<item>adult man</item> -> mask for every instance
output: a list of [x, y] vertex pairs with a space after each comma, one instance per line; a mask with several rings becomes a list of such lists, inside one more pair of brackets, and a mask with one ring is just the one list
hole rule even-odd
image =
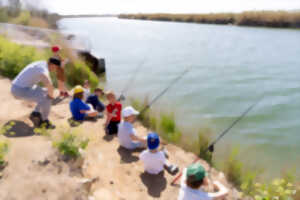
[[[44, 127], [48, 129], [53, 129], [56, 127], [49, 121], [48, 117], [50, 112], [52, 101], [54, 98], [54, 88], [51, 81], [50, 77], [49, 72], [54, 72], [58, 70], [61, 65], [61, 61], [57, 58], [52, 57], [47, 61], [38, 61], [30, 64], [23, 69], [13, 81], [12, 84], [11, 92], [15, 98], [24, 100], [28, 101], [32, 101], [37, 103], [35, 110], [31, 113], [30, 118], [33, 123], [35, 127]], [[44, 89], [37, 84], [42, 83], [45, 87]]]

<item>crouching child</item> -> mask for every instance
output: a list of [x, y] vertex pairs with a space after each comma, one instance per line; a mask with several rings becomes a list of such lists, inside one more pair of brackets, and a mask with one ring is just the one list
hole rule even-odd
[[160, 145], [160, 140], [158, 134], [154, 133], [150, 133], [147, 137], [147, 143], [148, 149], [144, 151], [139, 155], [140, 159], [143, 163], [144, 164], [145, 172], [156, 175], [162, 173], [166, 168], [166, 171], [172, 175], [174, 175], [180, 170], [174, 165], [170, 164], [166, 157], [166, 152], [158, 150]]
[[122, 110], [123, 121], [120, 123], [118, 133], [118, 138], [120, 145], [121, 146], [127, 149], [132, 150], [140, 148], [146, 148], [146, 139], [138, 136], [135, 129], [134, 130], [133, 123], [134, 123], [139, 112], [134, 109], [133, 107], [129, 106]]
[[221, 200], [225, 198], [223, 197], [226, 197], [228, 193], [228, 189], [225, 188], [221, 183], [217, 181], [213, 182], [214, 188], [214, 189], [218, 191], [219, 192], [212, 193], [208, 193], [200, 189], [202, 186], [206, 186], [208, 185], [208, 181], [207, 174], [204, 168], [201, 164], [197, 163], [189, 166], [188, 168], [184, 169], [181, 181], [180, 191], [178, 200], [200, 200], [198, 199], [205, 200]]
[[87, 119], [94, 118], [98, 116], [98, 112], [93, 109], [92, 105], [89, 105], [83, 102], [84, 89], [80, 86], [76, 86], [73, 91], [73, 99], [70, 103], [70, 109], [72, 114], [73, 120], [78, 121], [82, 121]]

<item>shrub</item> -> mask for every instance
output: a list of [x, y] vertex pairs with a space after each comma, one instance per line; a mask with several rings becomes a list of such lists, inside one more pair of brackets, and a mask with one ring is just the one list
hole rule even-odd
[[3, 37], [0, 36], [0, 74], [11, 79], [12, 79], [27, 65], [34, 61], [40, 60], [46, 58], [46, 54], [43, 52], [36, 49], [32, 47], [19, 45], [12, 42]]
[[85, 64], [81, 61], [75, 61], [75, 63], [71, 63], [66, 65], [65, 69], [68, 84], [72, 86], [79, 85], [83, 85], [84, 81], [87, 80], [88, 80], [90, 84], [92, 89], [98, 86], [99, 81], [98, 78], [94, 72], [92, 72], [90, 68]]
[[[46, 60], [50, 56], [50, 52], [45, 50], [39, 50], [36, 48], [28, 46], [19, 45], [10, 41], [4, 37], [0, 36], [0, 74], [11, 79], [15, 78], [20, 71], [27, 65], [35, 61], [42, 60]], [[99, 81], [97, 76], [91, 71], [92, 70], [79, 59], [73, 59], [75, 60], [66, 65], [66, 72], [65, 77], [66, 75], [67, 82], [70, 86], [74, 86], [78, 84], [83, 84], [84, 80], [89, 80], [92, 87], [97, 87]], [[53, 82], [56, 83], [55, 77]]]
[[81, 137], [80, 137], [74, 133], [68, 132], [66, 132], [62, 134], [61, 138], [56, 141], [53, 142], [54, 147], [56, 147], [60, 153], [61, 154], [67, 158], [70, 159], [76, 159], [81, 156], [80, 149], [86, 149], [86, 148], [88, 145], [89, 141], [88, 139], [84, 139]]
[[4, 141], [0, 141], [0, 168], [4, 166], [6, 162], [5, 159], [6, 154], [7, 154], [9, 149], [9, 145], [8, 142]]
[[12, 23], [16, 24], [25, 25], [25, 26], [29, 25], [29, 24], [31, 17], [30, 12], [26, 11], [22, 11], [19, 16], [11, 20]]

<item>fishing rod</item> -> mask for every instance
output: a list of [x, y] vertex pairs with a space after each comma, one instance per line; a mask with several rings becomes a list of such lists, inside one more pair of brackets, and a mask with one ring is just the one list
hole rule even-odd
[[[258, 104], [263, 98], [265, 96], [262, 96], [253, 104], [246, 110], [226, 129], [207, 147], [204, 152], [207, 153], [208, 151], [212, 153], [214, 152], [214, 147], [229, 131], [240, 121]], [[174, 179], [171, 183], [171, 185], [174, 185], [182, 175], [182, 171], [178, 176], [174, 178]], [[193, 162], [194, 163], [196, 162], [201, 159], [198, 156]]]
[[128, 81], [124, 88], [121, 92], [120, 97], [119, 96], [118, 101], [124, 101], [126, 99], [124, 95], [124, 93], [128, 91], [130, 87], [132, 82], [134, 82], [135, 78], [136, 80], [137, 75], [140, 70], [144, 65], [147, 59], [146, 60], [146, 56], [137, 66], [134, 71], [131, 77]]
[[167, 87], [153, 99], [140, 111], [140, 114], [144, 112], [148, 109], [162, 96], [177, 82], [186, 74], [191, 70], [191, 67], [188, 68], [181, 74], [172, 81], [168, 86], [169, 87]]

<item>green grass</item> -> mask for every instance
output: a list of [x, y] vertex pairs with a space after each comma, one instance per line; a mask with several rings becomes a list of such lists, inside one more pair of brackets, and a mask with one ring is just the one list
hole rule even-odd
[[[20, 71], [27, 65], [35, 61], [42, 60], [47, 60], [51, 54], [50, 54], [49, 50], [44, 50], [38, 49], [34, 47], [20, 45], [12, 42], [6, 38], [0, 35], [0, 74], [11, 79], [17, 76]], [[91, 71], [91, 70], [84, 62], [79, 59], [74, 58], [70, 63], [65, 66], [65, 71], [66, 81], [68, 85], [72, 87], [79, 84], [83, 84], [83, 80], [89, 80], [92, 88], [96, 88], [99, 82], [98, 78], [95, 73]], [[56, 82], [55, 78], [53, 82]]]
[[[177, 143], [180, 141], [181, 137], [181, 133], [176, 125], [175, 120], [174, 114], [172, 112], [171, 114], [167, 113], [160, 113], [156, 114], [150, 109], [149, 109], [139, 115], [138, 119], [145, 127], [149, 128], [153, 131], [158, 132], [161, 137], [165, 140], [172, 143]], [[140, 111], [148, 105], [148, 101], [146, 98], [141, 104], [141, 102], [135, 99], [131, 99], [131, 105], [136, 109]]]
[[89, 141], [89, 139], [86, 139], [81, 137], [75, 133], [73, 133], [69, 130], [66, 132], [61, 133], [61, 137], [56, 141], [53, 141], [53, 146], [57, 148], [61, 155], [66, 156], [66, 158], [71, 159], [76, 159], [81, 156], [80, 149], [84, 149], [83, 150], [87, 148]]
[[4, 166], [6, 162], [5, 158], [7, 153], [8, 153], [9, 149], [9, 145], [7, 141], [1, 140], [0, 141], [0, 168]]

